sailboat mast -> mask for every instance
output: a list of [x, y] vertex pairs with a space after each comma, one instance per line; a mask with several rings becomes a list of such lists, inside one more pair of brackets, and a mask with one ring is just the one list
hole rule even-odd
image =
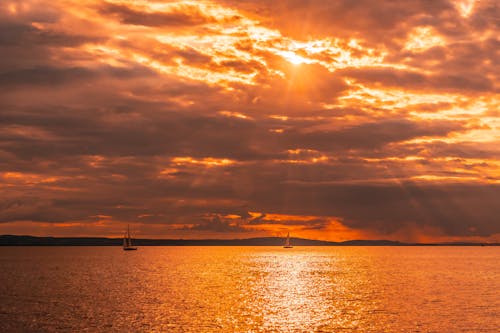
[[127, 228], [127, 246], [131, 247], [130, 246], [132, 245], [131, 241], [130, 232], [130, 228], [128, 223]]
[[126, 250], [137, 250], [137, 248], [132, 246], [131, 236], [130, 232], [130, 228], [129, 224], [127, 224], [127, 228], [125, 234], [124, 233], [123, 245], [123, 249]]

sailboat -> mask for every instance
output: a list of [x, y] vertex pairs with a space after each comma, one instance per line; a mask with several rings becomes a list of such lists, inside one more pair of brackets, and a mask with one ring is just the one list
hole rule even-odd
[[283, 247], [286, 248], [293, 248], [293, 247], [290, 243], [290, 234], [289, 231], [285, 240], [285, 243]]
[[126, 234], [124, 235], [123, 244], [123, 250], [129, 251], [132, 250], [137, 250], [137, 247], [133, 247], [130, 235], [130, 229], [128, 224]]

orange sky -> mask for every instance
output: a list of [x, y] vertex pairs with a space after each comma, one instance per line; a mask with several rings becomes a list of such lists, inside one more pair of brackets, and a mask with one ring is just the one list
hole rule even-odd
[[495, 1], [301, 1], [188, 1], [6, 0], [0, 6], [0, 233], [65, 236], [120, 236], [128, 222], [137, 237], [174, 238], [240, 238], [291, 233], [295, 236], [333, 240], [377, 238], [411, 241], [500, 240], [500, 93], [500, 5]]

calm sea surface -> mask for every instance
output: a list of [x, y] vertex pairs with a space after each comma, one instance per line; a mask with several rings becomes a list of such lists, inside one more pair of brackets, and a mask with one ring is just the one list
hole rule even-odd
[[500, 332], [500, 247], [296, 247], [292, 249], [277, 247], [141, 247], [138, 251], [126, 252], [118, 247], [0, 247], [0, 332], [289, 332]]

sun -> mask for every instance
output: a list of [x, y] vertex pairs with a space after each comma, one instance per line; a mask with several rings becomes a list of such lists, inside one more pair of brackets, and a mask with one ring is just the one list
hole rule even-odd
[[289, 62], [295, 65], [299, 65], [305, 63], [309, 63], [311, 62], [310, 59], [305, 58], [299, 55], [292, 51], [283, 51], [279, 54]]

